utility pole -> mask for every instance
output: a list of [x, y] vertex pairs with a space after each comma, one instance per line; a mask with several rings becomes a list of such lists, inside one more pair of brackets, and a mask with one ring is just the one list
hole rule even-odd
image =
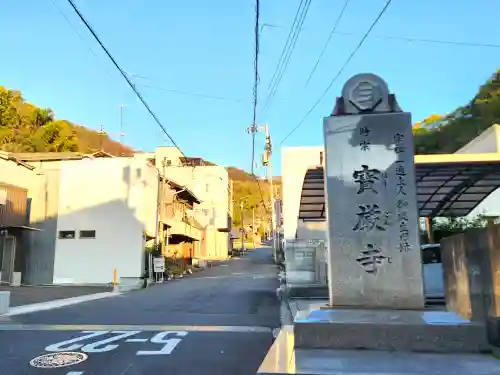
[[241, 225], [241, 242], [242, 246], [241, 250], [243, 254], [245, 251], [245, 247], [244, 228], [244, 213], [243, 208], [244, 210], [244, 204], [242, 200], [240, 202], [240, 207]]
[[102, 125], [101, 125], [99, 133], [100, 137], [99, 148], [100, 151], [103, 151], [103, 138], [106, 134], [104, 130], [104, 126]]
[[[120, 110], [120, 142], [123, 146], [124, 144], [124, 134], [125, 136], [123, 129], [123, 109], [124, 105], [123, 104], [119, 106]], [[122, 151], [122, 156], [123, 154], [123, 149]]]
[[271, 137], [269, 133], [269, 129], [267, 125], [265, 125], [264, 128], [266, 136], [266, 143], [265, 148], [262, 159], [262, 164], [267, 167], [267, 175], [270, 191], [271, 218], [271, 231], [273, 247], [273, 255], [276, 260], [276, 252], [277, 246], [276, 235], [275, 208], [274, 187], [273, 183], [272, 162], [271, 155], [272, 157], [272, 142]]
[[252, 240], [254, 248], [255, 250], [255, 206], [252, 206]]

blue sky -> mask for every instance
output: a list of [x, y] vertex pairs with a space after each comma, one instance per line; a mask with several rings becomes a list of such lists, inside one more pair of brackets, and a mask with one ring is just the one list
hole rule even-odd
[[[186, 155], [199, 156], [216, 163], [250, 169], [251, 137], [244, 130], [252, 121], [253, 41], [254, 0], [75, 0], [76, 4], [125, 71], [131, 74], [136, 85]], [[500, 11], [499, 0], [393, 0], [391, 5], [357, 54], [323, 100], [298, 130], [283, 145], [290, 146], [322, 144], [322, 118], [330, 113], [343, 84], [352, 75], [363, 72], [373, 72], [383, 77], [405, 111], [411, 111], [415, 122], [432, 113], [445, 113], [467, 102], [500, 64], [500, 48], [471, 47], [384, 39], [376, 36], [392, 36], [490, 44], [499, 44], [497, 16]], [[155, 146], [167, 144], [166, 138], [70, 8], [66, 0], [3, 0], [0, 15], [0, 24], [5, 29], [0, 62], [0, 84], [23, 92], [26, 99], [37, 105], [52, 108], [56, 116], [97, 130], [102, 124], [110, 135], [119, 138], [119, 105], [124, 104], [124, 121], [125, 143], [142, 150], [154, 150]], [[344, 0], [313, 0], [291, 60], [272, 105], [257, 121], [269, 124], [274, 144], [275, 171], [280, 172], [280, 142], [314, 104], [385, 4], [384, 0], [351, 0], [338, 28], [339, 32], [355, 34], [334, 36], [310, 83], [304, 89], [304, 84], [343, 5]], [[259, 100], [263, 103], [267, 95], [267, 89], [300, 0], [261, 0], [261, 23], [276, 25], [262, 29], [261, 43]], [[225, 98], [218, 100], [153, 89], [148, 86]], [[264, 147], [264, 136], [259, 134], [257, 142], [258, 152]], [[61, 13], [70, 19], [71, 27]]]

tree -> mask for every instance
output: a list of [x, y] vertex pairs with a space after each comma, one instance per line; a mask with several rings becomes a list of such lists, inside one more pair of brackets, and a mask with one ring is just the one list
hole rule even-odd
[[48, 108], [40, 108], [30, 103], [25, 102], [20, 92], [0, 86], [0, 150], [11, 152], [53, 152], [70, 151], [91, 152], [102, 148], [106, 152], [116, 155], [132, 155], [134, 151], [130, 148], [112, 140], [108, 136], [64, 120], [56, 120], [53, 111]]
[[492, 125], [496, 123], [500, 123], [500, 70], [493, 74], [491, 78], [482, 86], [472, 100], [467, 104], [446, 115], [431, 115], [422, 121], [415, 124], [413, 128], [414, 136], [415, 151], [417, 154], [452, 153], [465, 145]]

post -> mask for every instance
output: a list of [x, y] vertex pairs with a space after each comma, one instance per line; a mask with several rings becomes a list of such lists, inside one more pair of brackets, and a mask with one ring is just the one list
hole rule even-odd
[[276, 239], [276, 234], [275, 211], [274, 188], [273, 183], [272, 160], [271, 161], [272, 153], [272, 146], [271, 137], [269, 133], [269, 129], [267, 125], [265, 125], [266, 138], [266, 142], [267, 164], [267, 174], [270, 190], [271, 219], [271, 232], [273, 247], [273, 256], [276, 261], [276, 246], [277, 248]]
[[252, 206], [252, 240], [254, 248], [255, 250], [255, 206]]
[[[123, 146], [124, 142], [124, 138], [123, 125], [123, 105], [124, 104], [120, 105], [120, 142]], [[122, 156], [123, 154], [123, 148], [122, 150]]]
[[241, 247], [241, 251], [243, 254], [245, 250], [244, 239], [244, 213], [243, 209], [244, 205], [243, 201], [240, 201], [240, 207], [241, 225], [241, 243], [242, 243]]
[[433, 221], [432, 217], [426, 217], [425, 220], [426, 231], [427, 239], [428, 243], [430, 244], [434, 243], [433, 223]]

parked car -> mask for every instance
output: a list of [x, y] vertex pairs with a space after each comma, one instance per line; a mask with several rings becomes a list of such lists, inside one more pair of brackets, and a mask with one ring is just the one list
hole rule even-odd
[[421, 246], [424, 282], [424, 294], [427, 299], [441, 299], [445, 297], [444, 284], [444, 272], [441, 257], [441, 249], [440, 244], [426, 244]]

